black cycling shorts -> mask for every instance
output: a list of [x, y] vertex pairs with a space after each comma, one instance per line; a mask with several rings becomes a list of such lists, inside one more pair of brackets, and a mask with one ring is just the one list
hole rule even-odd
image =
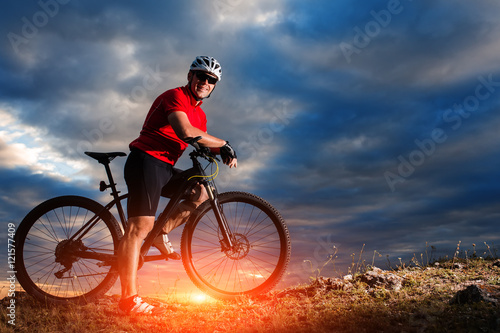
[[155, 216], [158, 206], [162, 189], [168, 182], [174, 173], [172, 165], [162, 161], [138, 149], [132, 149], [127, 159], [124, 170], [124, 175], [128, 188], [129, 197], [128, 198], [127, 208], [128, 218], [140, 216]]

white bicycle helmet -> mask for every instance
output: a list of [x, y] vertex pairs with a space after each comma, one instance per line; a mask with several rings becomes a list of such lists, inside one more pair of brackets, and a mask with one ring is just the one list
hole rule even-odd
[[207, 56], [197, 56], [196, 58], [191, 65], [190, 70], [201, 70], [212, 74], [216, 76], [219, 82], [221, 80], [222, 72], [221, 67], [219, 63], [215, 58]]

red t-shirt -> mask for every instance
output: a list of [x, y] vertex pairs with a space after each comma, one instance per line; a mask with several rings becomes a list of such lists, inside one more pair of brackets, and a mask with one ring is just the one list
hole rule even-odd
[[197, 101], [192, 96], [189, 92], [187, 86], [169, 90], [158, 96], [152, 105], [145, 121], [139, 137], [130, 143], [130, 148], [137, 148], [157, 158], [170, 164], [174, 165], [188, 146], [188, 144], [178, 138], [168, 120], [168, 116], [175, 111], [185, 112], [192, 126], [206, 132], [206, 116], [204, 112], [200, 107], [202, 103], [196, 106]]

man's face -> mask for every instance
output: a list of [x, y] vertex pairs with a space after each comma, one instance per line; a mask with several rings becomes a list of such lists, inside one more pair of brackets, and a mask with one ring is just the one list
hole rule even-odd
[[193, 71], [188, 74], [192, 77], [191, 84], [191, 89], [193, 92], [200, 99], [208, 97], [211, 93], [216, 85], [217, 79], [216, 77], [212, 75], [202, 71]]

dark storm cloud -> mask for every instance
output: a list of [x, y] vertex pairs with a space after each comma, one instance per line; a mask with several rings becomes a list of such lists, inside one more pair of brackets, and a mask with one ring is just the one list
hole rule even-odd
[[0, 191], [0, 198], [2, 198], [2, 206], [0, 219], [4, 222], [6, 221], [20, 223], [23, 216], [27, 214], [34, 206], [51, 197], [62, 195], [66, 195], [70, 193], [95, 198], [97, 191], [93, 190], [82, 184], [71, 184], [65, 183], [58, 179], [38, 174], [32, 174], [28, 168], [19, 168], [12, 170], [2, 168], [0, 171], [0, 182], [2, 185]]
[[[22, 101], [32, 101], [35, 105], [28, 105], [19, 115], [24, 122], [47, 127], [51, 132], [63, 137], [67, 128], [76, 128], [68, 125], [65, 118], [79, 117], [80, 128], [96, 129], [95, 117], [89, 117], [96, 107], [103, 108], [95, 103], [106, 97], [105, 93], [112, 91], [125, 95], [130, 94], [133, 88], [141, 85], [144, 79], [144, 72], [150, 67], [152, 72], [167, 71], [167, 62], [174, 69], [179, 58], [172, 54], [165, 54], [165, 48], [185, 40], [193, 40], [197, 31], [188, 25], [184, 27], [182, 36], [178, 32], [181, 22], [197, 20], [201, 12], [188, 8], [186, 2], [164, 3], [144, 3], [140, 6], [130, 3], [123, 2], [111, 4], [70, 1], [59, 5], [52, 18], [41, 6], [18, 6], [13, 4], [12, 12], [7, 11], [3, 14], [18, 18], [9, 20], [9, 25], [4, 26], [6, 33], [13, 33], [20, 37], [23, 42], [18, 45], [4, 38], [5, 62], [3, 78], [6, 88], [2, 90], [5, 99], [11, 102]], [[37, 13], [44, 13], [48, 18], [46, 24], [37, 23]], [[131, 62], [136, 62], [137, 72], [123, 78], [124, 72], [133, 71]], [[33, 26], [35, 30], [30, 31], [26, 25]], [[67, 133], [69, 141], [74, 131]], [[182, 54], [182, 46], [177, 51]], [[122, 56], [128, 52], [130, 56]], [[169, 57], [175, 60], [169, 62]]]
[[[259, 172], [256, 176], [259, 190], [281, 200], [289, 216], [309, 221], [310, 234], [333, 233], [331, 241], [342, 242], [349, 238], [349, 244], [370, 243], [372, 248], [403, 252], [405, 242], [423, 246], [427, 241], [454, 246], [453, 237], [486, 238], [494, 227], [496, 213], [484, 213], [496, 210], [499, 191], [498, 178], [496, 152], [498, 139], [495, 125], [499, 119], [494, 110], [498, 110], [498, 84], [500, 77], [495, 69], [496, 60], [486, 64], [473, 57], [469, 62], [462, 59], [470, 47], [477, 54], [485, 53], [484, 44], [491, 42], [497, 29], [492, 16], [478, 10], [484, 21], [466, 12], [471, 9], [462, 2], [457, 13], [448, 12], [449, 17], [441, 31], [427, 22], [445, 11], [448, 5], [407, 7], [400, 17], [394, 17], [389, 28], [382, 32], [347, 65], [342, 57], [327, 54], [335, 63], [308, 76], [301, 77], [290, 71], [289, 80], [280, 80], [280, 89], [286, 92], [288, 87], [307, 104], [307, 112], [301, 114], [280, 135], [282, 150], [271, 163], [270, 170]], [[387, 171], [397, 172], [401, 156], [407, 159], [415, 150], [425, 161], [399, 184], [396, 193], [392, 193], [383, 174]], [[464, 106], [475, 111], [455, 111], [454, 104], [461, 104], [474, 94], [480, 82], [492, 74], [494, 83], [488, 97], [476, 106]], [[427, 156], [417, 143], [427, 142], [435, 129], [442, 129], [441, 142], [435, 142], [431, 156]], [[345, 31], [352, 34], [353, 24], [369, 23], [370, 16], [346, 22]], [[476, 235], [470, 237], [463, 227], [468, 224], [458, 217], [465, 215]], [[303, 79], [301, 89], [293, 89], [296, 81]], [[297, 226], [297, 238], [307, 237]], [[268, 182], [272, 174], [283, 175]], [[302, 30], [299, 39], [310, 35]], [[304, 7], [303, 18], [309, 11]], [[485, 169], [486, 164], [495, 165]], [[295, 63], [300, 72], [300, 63]]]
[[[219, 6], [200, 1], [119, 1], [70, 1], [59, 5], [58, 10], [28, 41], [14, 48], [8, 38], [3, 39], [0, 54], [0, 106], [16, 117], [19, 123], [43, 130], [45, 143], [68, 159], [84, 162], [83, 149], [126, 151], [128, 143], [136, 137], [152, 100], [165, 89], [184, 84], [189, 61], [197, 54], [213, 54], [224, 66], [223, 79], [204, 107], [209, 117], [209, 132], [220, 133], [239, 149], [242, 171], [223, 171], [230, 189], [240, 186], [263, 196], [281, 209], [290, 226], [294, 241], [294, 264], [308, 258], [320, 263], [336, 243], [344, 263], [366, 243], [366, 249], [392, 255], [390, 259], [420, 253], [427, 243], [436, 245], [444, 254], [451, 254], [459, 240], [480, 243], [498, 240], [498, 198], [500, 193], [498, 143], [500, 80], [498, 5], [488, 2], [448, 1], [268, 1], [264, 2], [218, 1]], [[62, 192], [79, 192], [80, 185], [62, 185], [55, 179], [6, 168], [1, 179], [6, 188], [28, 190], [21, 176], [31, 177], [29, 189], [38, 198], [48, 198]], [[37, 3], [15, 3], [1, 13], [3, 37], [10, 32], [22, 35], [23, 26], [44, 9]], [[5, 220], [22, 215], [27, 203], [9, 211], [6, 199], [0, 209]], [[84, 169], [92, 174], [103, 171], [93, 164], [94, 169]], [[117, 163], [117, 178], [122, 172]]]

